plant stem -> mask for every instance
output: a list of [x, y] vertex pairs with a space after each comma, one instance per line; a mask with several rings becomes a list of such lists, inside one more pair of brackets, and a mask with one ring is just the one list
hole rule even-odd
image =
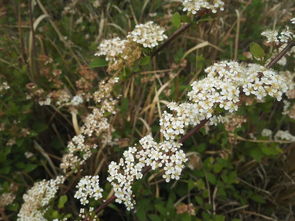
[[277, 55], [272, 59], [268, 65], [265, 66], [268, 68], [270, 68], [274, 66], [281, 58], [287, 54], [289, 50], [291, 50], [292, 47], [295, 46], [295, 41], [290, 41], [292, 42], [289, 42], [285, 48]]

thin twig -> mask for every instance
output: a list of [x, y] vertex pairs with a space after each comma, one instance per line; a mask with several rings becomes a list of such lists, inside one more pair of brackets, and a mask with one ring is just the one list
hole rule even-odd
[[270, 68], [276, 64], [281, 58], [287, 54], [289, 50], [291, 50], [292, 47], [295, 46], [295, 41], [291, 41], [291, 42], [287, 44], [287, 45], [278, 55], [274, 57], [266, 67], [269, 68]]
[[209, 120], [210, 119], [206, 119], [202, 121], [201, 120], [200, 124], [199, 124], [194, 128], [182, 137], [179, 142], [182, 143], [183, 143], [189, 138], [200, 130]]

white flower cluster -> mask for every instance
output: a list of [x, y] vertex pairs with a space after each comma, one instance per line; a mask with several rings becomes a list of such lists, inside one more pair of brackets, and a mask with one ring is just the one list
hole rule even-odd
[[131, 147], [123, 153], [123, 158], [120, 159], [119, 163], [113, 162], [109, 165], [109, 175], [107, 179], [112, 184], [116, 198], [116, 202], [121, 203], [123, 202], [128, 210], [133, 209], [135, 202], [132, 195], [132, 184], [137, 180], [143, 178], [143, 168], [150, 168], [154, 170], [159, 169], [163, 169], [164, 171], [163, 178], [168, 182], [172, 179], [178, 180], [183, 169], [185, 161], [187, 160], [184, 152], [180, 148], [181, 144], [176, 142], [166, 141], [159, 143], [155, 142], [151, 135], [149, 135], [144, 137], [139, 141], [140, 145], [139, 147]]
[[273, 133], [272, 130], [265, 128], [264, 128], [261, 133], [261, 136], [266, 137], [272, 138], [271, 137]]
[[104, 113], [101, 109], [95, 108], [92, 113], [87, 116], [84, 126], [81, 128], [81, 132], [89, 137], [91, 137], [93, 134], [94, 133], [97, 135], [99, 135], [102, 131], [107, 130], [110, 126], [106, 117], [104, 117]]
[[290, 22], [293, 24], [295, 24], [295, 17], [291, 19]]
[[[256, 64], [242, 65], [233, 61], [232, 62], [225, 61], [216, 63], [205, 70], [208, 75], [203, 80], [192, 82], [192, 90], [187, 94], [191, 103], [183, 103], [181, 104], [171, 103], [167, 106], [173, 113], [164, 112], [160, 121], [161, 131], [167, 140], [175, 140], [179, 135], [183, 135], [187, 127], [199, 124], [202, 120], [211, 118], [214, 114], [216, 107], [232, 112], [237, 111], [241, 92], [247, 95], [253, 95], [260, 100], [267, 96], [275, 97], [277, 100], [281, 100], [282, 96], [288, 89], [288, 85], [287, 85], [284, 77], [279, 75], [275, 71]], [[215, 117], [213, 121], [218, 120]]]
[[74, 106], [78, 106], [83, 103], [83, 97], [81, 95], [77, 95], [75, 96], [71, 99], [70, 104]]
[[183, 144], [171, 141], [166, 141], [159, 143], [155, 142], [151, 135], [149, 135], [142, 138], [139, 142], [143, 148], [137, 152], [136, 158], [147, 167], [151, 167], [152, 170], [161, 169], [165, 170], [163, 176], [166, 182], [170, 182], [171, 179], [178, 180], [182, 171], [184, 167], [184, 164], [187, 160], [184, 152], [180, 148]]
[[132, 60], [138, 57], [132, 58], [132, 51], [137, 51], [136, 47], [131, 49], [131, 47], [138, 44], [146, 48], [152, 48], [157, 47], [159, 43], [168, 37], [163, 33], [165, 32], [164, 28], [163, 28], [151, 21], [143, 24], [136, 25], [133, 31], [129, 32], [126, 39], [122, 39], [118, 37], [112, 38], [114, 39], [103, 40], [98, 47], [98, 52], [94, 56], [106, 56], [106, 60], [112, 63], [117, 64], [121, 60], [128, 62], [128, 60]]
[[[248, 95], [253, 95], [258, 99], [262, 99], [266, 96], [271, 96], [279, 100], [288, 89], [285, 77], [278, 75], [272, 70], [259, 65], [253, 64], [244, 65], [233, 61], [225, 61], [214, 64], [206, 69], [207, 77], [203, 80], [192, 82], [192, 89], [188, 94], [190, 102], [178, 104], [174, 102], [167, 105], [172, 113], [164, 112], [160, 121], [161, 131], [165, 138], [163, 142], [159, 143], [155, 142], [151, 135], [146, 136], [141, 139], [138, 146], [129, 148], [123, 155], [119, 163], [113, 162], [109, 165], [109, 175], [107, 179], [112, 184], [116, 198], [116, 202], [120, 203], [124, 203], [128, 210], [134, 207], [134, 202], [132, 190], [132, 184], [143, 176], [143, 169], [150, 168], [154, 170], [159, 169], [163, 171], [163, 178], [168, 182], [172, 179], [179, 179], [181, 173], [187, 160], [184, 152], [180, 149], [181, 144], [176, 141], [180, 135], [183, 135], [188, 126], [193, 126], [197, 125], [203, 120], [213, 118], [212, 123], [218, 123], [218, 121], [226, 121], [225, 117], [215, 114], [216, 107], [222, 109], [231, 113], [237, 111], [241, 93]], [[236, 123], [236, 128], [246, 119], [230, 117], [231, 121]], [[229, 130], [234, 130], [234, 128], [229, 127]]]
[[59, 176], [55, 179], [47, 180], [43, 180], [39, 182], [36, 182], [32, 188], [28, 190], [26, 194], [25, 193], [23, 197], [24, 201], [18, 214], [18, 221], [45, 221], [48, 220], [44, 218], [44, 215], [47, 209], [46, 206], [48, 206], [49, 202], [54, 198], [59, 188], [59, 185], [63, 183], [65, 179], [63, 176]]
[[288, 130], [284, 131], [283, 130], [279, 130], [279, 132], [278, 130], [274, 137], [275, 140], [284, 140], [288, 141], [295, 142], [295, 136], [291, 134]]
[[98, 52], [94, 54], [96, 55], [94, 56], [106, 56], [106, 60], [109, 61], [115, 62], [123, 53], [124, 50], [126, 46], [127, 40], [122, 40], [118, 37], [116, 37], [116, 38], [104, 40], [101, 42], [98, 48]]
[[183, 11], [186, 11], [192, 14], [195, 14], [202, 9], [207, 9], [212, 11], [212, 13], [216, 13], [218, 9], [223, 10], [224, 10], [223, 5], [224, 7], [224, 2], [221, 0], [181, 0], [182, 3], [184, 8], [183, 7]]
[[92, 198], [96, 200], [102, 198], [102, 188], [100, 188], [99, 183], [99, 176], [86, 176], [81, 179], [80, 180], [76, 187], [78, 188], [74, 196], [77, 199], [79, 199], [82, 205], [85, 205], [89, 203], [89, 198]]
[[134, 201], [132, 195], [132, 185], [135, 180], [141, 179], [143, 175], [142, 171], [144, 164], [136, 162], [135, 155], [136, 151], [137, 151], [135, 147], [129, 147], [124, 153], [122, 158], [120, 159], [118, 164], [115, 162], [110, 162], [108, 170], [109, 175], [107, 179], [112, 184], [115, 194], [116, 198], [116, 202], [121, 203], [123, 202], [128, 210], [134, 209]]
[[111, 126], [108, 119], [105, 115], [107, 113], [115, 114], [116, 113], [115, 109], [117, 101], [112, 98], [111, 92], [113, 88], [119, 79], [115, 77], [112, 77], [106, 82], [101, 83], [98, 91], [94, 93], [94, 99], [97, 105], [102, 106], [99, 108], [94, 108], [91, 114], [86, 117], [84, 125], [81, 127], [80, 134], [73, 137], [71, 141], [68, 144], [67, 148], [68, 152], [64, 155], [61, 162], [60, 167], [65, 172], [69, 170], [74, 170], [76, 173], [79, 168], [86, 160], [90, 158], [93, 152], [98, 146], [94, 144], [92, 144], [87, 140], [95, 136], [97, 137], [105, 133], [101, 142], [108, 142], [109, 138], [108, 134], [111, 130]]
[[267, 30], [261, 33], [261, 35], [267, 38], [266, 43], [273, 43], [277, 45], [289, 42], [291, 40], [295, 37], [294, 33], [291, 31], [290, 30], [288, 26], [286, 26], [285, 29], [280, 32], [276, 30]]
[[135, 29], [127, 35], [127, 39], [128, 39], [141, 45], [146, 48], [153, 48], [157, 46], [158, 46], [159, 42], [160, 42], [166, 39], [168, 37], [164, 34], [165, 30], [165, 29], [156, 24], [152, 21], [149, 21], [148, 23], [136, 25]]
[[288, 91], [288, 86], [286, 83], [286, 79], [282, 76], [278, 75], [274, 70], [265, 68], [266, 67], [256, 64], [249, 64], [247, 70], [246, 69], [245, 83], [241, 86], [243, 86], [243, 92], [247, 95], [254, 95], [260, 100], [267, 96], [267, 95], [276, 98], [279, 102], [282, 98], [282, 95]]
[[77, 167], [82, 165], [92, 154], [92, 151], [98, 147], [95, 144], [91, 145], [85, 144], [85, 136], [82, 134], [73, 137], [71, 141], [69, 142], [67, 146], [68, 150], [69, 153], [63, 156], [63, 159], [61, 164], [60, 167], [66, 171], [69, 167], [73, 169], [77, 168]]

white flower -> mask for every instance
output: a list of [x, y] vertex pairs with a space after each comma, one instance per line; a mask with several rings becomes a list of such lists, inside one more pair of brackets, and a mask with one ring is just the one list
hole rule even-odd
[[291, 19], [290, 22], [293, 24], [295, 24], [295, 17]]
[[78, 105], [83, 103], [83, 99], [81, 95], [77, 95], [73, 97], [70, 103], [71, 103], [71, 105], [75, 106], [79, 106]]
[[24, 203], [22, 205], [20, 210], [18, 214], [18, 221], [44, 221], [48, 220], [43, 217], [47, 209], [46, 207], [47, 207], [51, 199], [53, 199], [59, 188], [59, 185], [63, 183], [65, 179], [63, 176], [59, 176], [55, 179], [47, 180], [43, 180], [39, 182], [36, 182], [33, 187], [26, 192], [23, 196]]
[[261, 35], [267, 38], [267, 41], [265, 42], [270, 43], [274, 43], [279, 44], [280, 40], [279, 42], [278, 35], [279, 35], [278, 31], [274, 30], [267, 30], [261, 33]]
[[102, 190], [99, 185], [99, 176], [86, 176], [81, 179], [80, 180], [76, 187], [78, 188], [74, 196], [77, 199], [79, 199], [82, 205], [85, 205], [89, 203], [89, 198], [92, 198], [96, 200], [102, 198]]
[[151, 21], [148, 22], [144, 24], [142, 24], [136, 25], [135, 29], [131, 32], [128, 33], [127, 38], [128, 39], [141, 45], [146, 48], [153, 48], [157, 46], [158, 46], [159, 42], [160, 42], [167, 38], [167, 36], [163, 33], [165, 32], [164, 28], [163, 28]]
[[284, 131], [283, 130], [279, 130], [279, 132], [278, 130], [274, 137], [275, 140], [285, 140], [293, 142], [295, 142], [295, 136], [294, 136], [291, 134], [290, 133], [288, 130]]
[[261, 33], [261, 35], [267, 38], [266, 42], [269, 43], [275, 43], [277, 45], [289, 42], [291, 40], [295, 37], [294, 33], [291, 32], [288, 26], [286, 26], [285, 29], [280, 32], [279, 32], [276, 30], [267, 30]]
[[182, 3], [184, 8], [183, 7], [183, 11], [187, 11], [190, 13], [195, 14], [202, 9], [206, 9], [210, 10], [214, 13], [218, 12], [217, 11], [217, 9], [224, 10], [223, 5], [224, 7], [224, 2], [221, 0], [181, 0]]
[[271, 137], [273, 132], [272, 131], [272, 130], [265, 128], [264, 128], [261, 133], [262, 136], [265, 137]]
[[115, 38], [106, 40], [103, 40], [100, 44], [98, 48], [98, 52], [94, 54], [96, 55], [94, 56], [106, 56], [106, 59], [107, 61], [116, 62], [118, 59], [122, 54], [126, 46], [127, 41], [126, 40], [122, 40], [118, 37]]

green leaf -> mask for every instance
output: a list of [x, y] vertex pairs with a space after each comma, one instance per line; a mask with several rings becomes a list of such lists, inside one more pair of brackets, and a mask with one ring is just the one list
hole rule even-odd
[[62, 195], [59, 199], [58, 204], [58, 208], [60, 209], [64, 208], [64, 204], [67, 202], [68, 198], [66, 195]]
[[38, 167], [38, 165], [34, 164], [26, 164], [25, 168], [24, 168], [26, 172], [30, 172], [34, 170], [34, 169]]
[[101, 58], [95, 58], [89, 65], [90, 68], [104, 67], [108, 65], [108, 63], [105, 59]]
[[253, 41], [250, 45], [250, 51], [252, 55], [256, 58], [263, 58], [265, 55], [264, 49], [258, 44], [254, 42]]
[[179, 28], [181, 24], [181, 17], [179, 13], [177, 11], [172, 17], [171, 21], [173, 26], [176, 28]]
[[147, 56], [143, 57], [140, 61], [140, 65], [145, 66], [145, 65], [149, 65], [151, 60], [151, 57], [150, 56]]
[[211, 184], [216, 184], [216, 178], [214, 174], [210, 173], [206, 173], [206, 176], [208, 180]]
[[161, 221], [161, 218], [158, 216], [154, 214], [150, 214], [152, 215], [149, 215], [150, 220], [153, 221]]
[[269, 146], [263, 145], [261, 148], [262, 152], [268, 156], [276, 155], [282, 153], [282, 151], [279, 147], [275, 146], [273, 146], [267, 145]]
[[214, 217], [214, 221], [224, 221], [225, 219], [225, 217], [221, 215], [217, 215]]

